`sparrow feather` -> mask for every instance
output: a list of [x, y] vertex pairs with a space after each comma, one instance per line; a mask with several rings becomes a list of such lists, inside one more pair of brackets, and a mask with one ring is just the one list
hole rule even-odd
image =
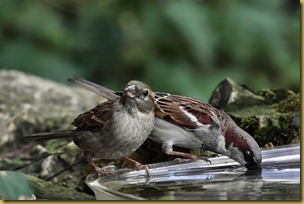
[[67, 80], [79, 86], [89, 90], [95, 93], [104, 97], [109, 100], [111, 100], [115, 99], [120, 98], [115, 92], [107, 88], [94, 83], [87, 80], [79, 77], [74, 76], [70, 78]]
[[107, 125], [112, 115], [113, 110], [112, 112], [113, 103], [115, 103], [115, 100], [109, 100], [99, 105], [88, 111], [81, 114], [76, 118], [74, 120], [71, 124], [78, 128], [84, 130], [96, 130], [101, 129], [106, 125]]
[[182, 96], [172, 95], [164, 93], [156, 93], [155, 100], [156, 98], [156, 116], [174, 124], [186, 128], [191, 129], [195, 129], [200, 126], [207, 125], [212, 125], [214, 122], [212, 118], [214, 112], [209, 107], [210, 105], [193, 98]]

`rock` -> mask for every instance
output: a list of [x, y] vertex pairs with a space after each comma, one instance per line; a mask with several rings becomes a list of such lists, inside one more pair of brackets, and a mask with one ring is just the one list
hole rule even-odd
[[[83, 183], [86, 176], [94, 171], [82, 158], [82, 151], [71, 140], [52, 140], [38, 143], [24, 139], [24, 135], [29, 135], [33, 133], [61, 130], [74, 129], [71, 123], [76, 116], [106, 100], [99, 96], [84, 89], [57, 83], [38, 77], [20, 72], [1, 70], [0, 75], [0, 155], [1, 169], [17, 171], [37, 177], [33, 179], [36, 183], [36, 197], [40, 199], [62, 199], [56, 195], [64, 196], [65, 193], [60, 194], [61, 189], [47, 193], [53, 186], [64, 187], [70, 190], [78, 189], [82, 192], [93, 194]], [[272, 143], [276, 145], [293, 143], [299, 141], [300, 129], [300, 95], [288, 90], [265, 90], [255, 93], [246, 87], [237, 84], [230, 79], [225, 79], [214, 91], [210, 99], [212, 105], [224, 110], [244, 129], [256, 139], [260, 146]], [[163, 154], [161, 150], [161, 145], [149, 140], [131, 156], [144, 164], [175, 159], [174, 157]], [[109, 161], [101, 161], [100, 166], [107, 165]], [[75, 198], [66, 193], [66, 200]], [[119, 169], [121, 161], [114, 161]], [[175, 148], [181, 151], [187, 150]]]
[[259, 105], [264, 103], [264, 98], [260, 96], [253, 93], [248, 87], [244, 85], [240, 85], [233, 81], [232, 79], [226, 78], [217, 85], [210, 98], [209, 101], [210, 104], [219, 109], [221, 109], [227, 111], [239, 110], [253, 105]]
[[268, 144], [271, 143], [276, 146], [299, 142], [300, 132], [300, 95], [290, 90], [281, 89], [275, 90], [262, 90], [256, 93], [255, 93], [247, 87], [236, 83], [230, 79], [226, 79], [219, 83], [219, 84], [213, 92], [209, 100], [210, 104], [228, 113], [235, 121], [238, 125], [254, 137], [260, 146], [263, 147]]
[[27, 179], [31, 185], [33, 189], [33, 192], [37, 200], [95, 200], [95, 197], [75, 190], [70, 188], [66, 188], [61, 186], [55, 185], [51, 183], [30, 175], [26, 175]]
[[0, 171], [0, 198], [7, 200], [95, 200], [95, 197], [90, 195], [85, 194], [72, 189], [59, 186], [30, 175], [26, 175], [21, 173], [9, 171]]
[[8, 71], [2, 70], [0, 73], [0, 132], [2, 136], [0, 139], [0, 143], [14, 144], [16, 141], [23, 140], [23, 136], [31, 133], [62, 129], [68, 129], [73, 127], [70, 124], [73, 119], [80, 113], [96, 105], [102, 101], [101, 98], [87, 91], [74, 87], [70, 87], [31, 75], [16, 71]]
[[[89, 166], [85, 163], [77, 162], [82, 159], [82, 151], [74, 145], [71, 139], [67, 140], [54, 140], [38, 143], [24, 139], [24, 136], [34, 133], [58, 130], [74, 129], [71, 123], [76, 116], [83, 112], [106, 100], [95, 94], [80, 88], [57, 83], [46, 79], [16, 71], [12, 71], [0, 70], [0, 146], [1, 154], [0, 161], [2, 170], [13, 170], [37, 176], [37, 177], [52, 181], [52, 183], [59, 185], [64, 185], [71, 188], [76, 188], [84, 177]], [[68, 167], [65, 174], [56, 175]], [[68, 168], [76, 162], [79, 164], [70, 168]]]

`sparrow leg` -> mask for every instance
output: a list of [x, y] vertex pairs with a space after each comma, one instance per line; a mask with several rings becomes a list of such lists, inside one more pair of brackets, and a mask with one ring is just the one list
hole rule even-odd
[[185, 158], [193, 160], [197, 160], [198, 159], [203, 160], [210, 163], [211, 165], [211, 161], [207, 158], [209, 157], [199, 157], [189, 153], [174, 151], [172, 145], [164, 144], [163, 143], [162, 148], [163, 152], [168, 155], [171, 155]]
[[126, 165], [130, 168], [132, 169], [139, 170], [145, 169], [148, 177], [152, 176], [151, 175], [149, 169], [147, 165], [143, 165], [140, 163], [134, 160], [127, 157], [125, 157], [121, 158], [125, 161], [124, 162], [123, 166]]
[[84, 157], [87, 162], [94, 168], [98, 176], [98, 177], [105, 176], [106, 176], [110, 174], [114, 174], [116, 173], [112, 171], [108, 171], [101, 168], [97, 166], [96, 165], [92, 160], [92, 158], [91, 153], [90, 153], [86, 151], [85, 153], [84, 151]]

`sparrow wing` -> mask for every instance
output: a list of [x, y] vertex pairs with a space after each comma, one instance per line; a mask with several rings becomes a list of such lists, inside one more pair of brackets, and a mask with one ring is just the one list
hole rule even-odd
[[76, 117], [72, 123], [72, 125], [73, 125], [79, 129], [86, 130], [97, 130], [101, 129], [108, 124], [112, 116], [113, 104], [117, 101], [115, 100], [110, 100], [98, 105], [92, 109], [79, 115], [77, 118]]
[[89, 81], [85, 79], [75, 76], [72, 77], [67, 80], [77, 85], [93, 92], [104, 97], [109, 100], [111, 100], [119, 98], [119, 96], [113, 91], [95, 83]]
[[214, 114], [214, 108], [210, 105], [199, 100], [193, 98], [182, 96], [172, 95], [164, 93], [156, 93], [155, 99], [156, 105], [155, 111], [156, 116], [181, 127], [189, 129], [195, 129], [200, 126], [207, 125], [213, 125], [215, 121], [211, 118]]

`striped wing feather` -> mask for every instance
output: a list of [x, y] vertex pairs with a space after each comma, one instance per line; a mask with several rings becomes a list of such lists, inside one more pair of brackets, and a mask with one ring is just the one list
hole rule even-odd
[[79, 129], [86, 130], [95, 130], [102, 129], [109, 121], [112, 116], [112, 112], [113, 106], [116, 100], [110, 100], [98, 105], [92, 109], [79, 115], [72, 123], [72, 125], [73, 125]]
[[156, 93], [156, 116], [174, 124], [190, 129], [194, 129], [198, 128], [200, 124], [203, 125], [213, 124], [212, 116], [213, 114], [212, 110], [215, 109], [210, 105], [199, 100], [192, 98], [183, 96], [171, 95], [164, 93]]

